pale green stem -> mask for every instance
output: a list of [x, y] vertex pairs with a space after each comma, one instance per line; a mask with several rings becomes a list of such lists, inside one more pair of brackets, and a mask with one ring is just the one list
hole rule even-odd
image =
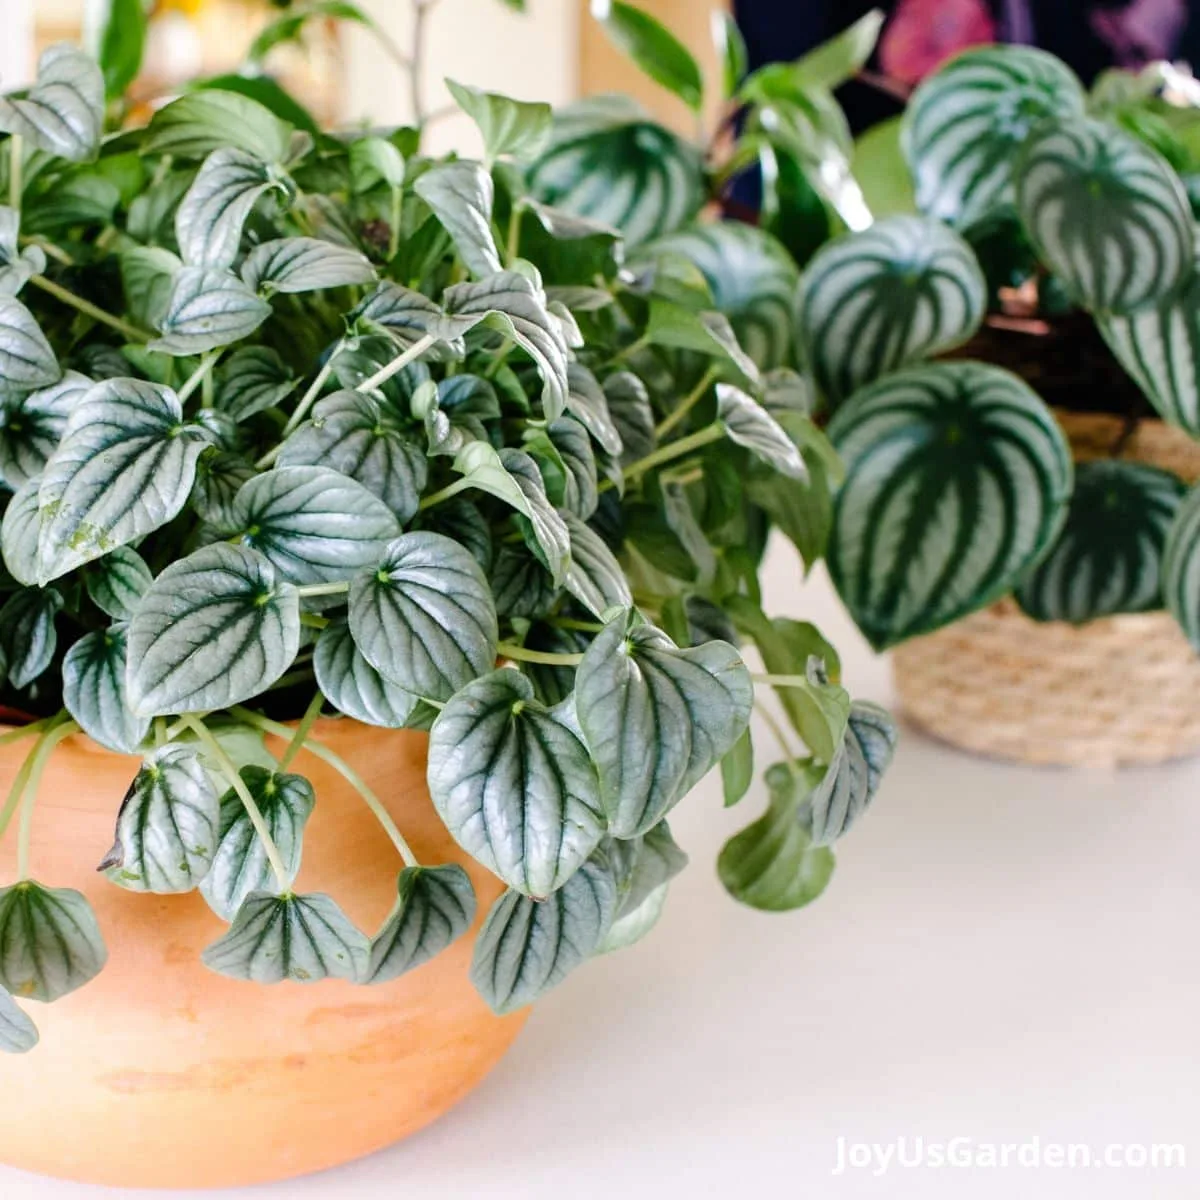
[[555, 653], [532, 650], [510, 643], [500, 642], [497, 647], [497, 655], [516, 661], [553, 666], [575, 666], [582, 662], [584, 655], [580, 653]]
[[29, 283], [71, 307], [116, 330], [129, 340], [143, 343], [151, 341], [153, 335], [142, 330], [109, 313], [41, 275], [33, 275]]
[[757, 684], [763, 684], [775, 687], [811, 688], [813, 682], [805, 676], [792, 675], [756, 674], [751, 675], [752, 681]]
[[69, 266], [75, 265], [75, 259], [67, 252], [51, 242], [42, 238], [36, 237], [24, 237], [20, 239], [22, 244], [37, 246], [50, 258], [54, 259], [64, 265]]
[[423, 511], [447, 500], [463, 491], [475, 486], [469, 476], [465, 476], [446, 487], [423, 498], [419, 504], [419, 510]]
[[349, 591], [349, 583], [345, 581], [320, 584], [297, 586], [296, 591], [301, 598], [343, 594]]
[[618, 362], [627, 360], [646, 348], [651, 344], [649, 337], [643, 336], [626, 347], [615, 356], [614, 361]]
[[388, 255], [389, 263], [398, 252], [402, 211], [403, 188], [393, 185], [391, 191], [391, 218], [389, 236]]
[[[724, 437], [724, 430], [719, 424], [715, 423], [707, 427], [655, 451], [629, 466], [623, 473], [624, 479], [629, 480], [665, 463], [684, 456]], [[599, 491], [606, 491], [615, 485], [607, 479], [600, 484]]]
[[317, 614], [302, 612], [300, 615], [301, 624], [307, 627], [321, 630], [327, 627], [329, 623], [328, 619]]
[[514, 200], [508, 224], [506, 243], [506, 264], [510, 266], [517, 258], [519, 253], [521, 230], [521, 221], [524, 209]]
[[[19, 769], [7, 796], [3, 809], [0, 809], [0, 839], [4, 836], [23, 795], [36, 752], [43, 732], [52, 722], [53, 717], [13, 732], [24, 735], [39, 733], [39, 742], [32, 748]], [[11, 733], [5, 736], [8, 741], [16, 740]]]
[[331, 352], [320, 370], [301, 399], [285, 426], [281, 437], [281, 441], [296, 429], [306, 417], [309, 410], [319, 396], [333, 369], [336, 358], [344, 350], [345, 340], [338, 342]]
[[23, 188], [23, 140], [20, 134], [15, 133], [10, 137], [9, 190], [9, 206], [20, 214]]
[[199, 718], [193, 715], [188, 715], [182, 718], [214, 760], [241, 801], [260, 840], [277, 881], [280, 893], [285, 894], [290, 891], [291, 882], [279, 850], [272, 838], [264, 817], [237, 768], [224, 749]]
[[179, 389], [177, 395], [180, 403], [183, 404], [205, 380], [209, 376], [223, 351], [219, 349], [207, 353], [202, 356], [201, 362]]
[[[338, 755], [318, 741], [310, 739], [304, 743], [303, 749], [324, 761], [341, 775], [361, 796], [391, 840], [407, 866], [419, 866], [418, 860], [387, 810], [358, 773]], [[290, 727], [236, 705], [231, 711], [240, 719], [280, 738], [291, 739], [293, 732]]]
[[435, 344], [437, 339], [432, 335], [426, 334], [406, 350], [367, 379], [358, 384], [355, 390], [361, 392], [376, 389], [422, 355]]
[[710, 367], [697, 386], [682, 402], [678, 407], [665, 418], [656, 428], [655, 433], [660, 439], [683, 420], [694, 407], [707, 393], [719, 373], [715, 367]]
[[294, 734], [279, 762], [279, 772], [285, 772], [292, 761], [303, 747], [306, 739], [315, 721], [319, 718], [324, 700], [322, 693], [318, 690], [296, 729]]
[[553, 624], [562, 629], [597, 633], [603, 631], [605, 627], [602, 623], [585, 621], [569, 618], [555, 617], [551, 619]]
[[783, 753], [786, 760], [790, 763], [797, 761], [797, 757], [787, 738], [781, 725], [765, 705], [755, 702], [754, 708], [773, 735]]
[[39, 733], [50, 723], [50, 717], [12, 730], [0, 736], [0, 748]]
[[79, 730], [79, 726], [72, 720], [66, 720], [43, 733], [29, 760], [30, 767], [25, 788], [19, 823], [17, 850], [17, 881], [24, 881], [30, 878], [29, 863], [33, 813], [42, 775], [50, 754], [59, 743]]

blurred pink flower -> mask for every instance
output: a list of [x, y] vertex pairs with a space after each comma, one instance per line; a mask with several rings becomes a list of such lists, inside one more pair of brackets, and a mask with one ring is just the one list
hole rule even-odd
[[883, 34], [879, 50], [880, 65], [887, 76], [907, 84], [915, 84], [955, 53], [970, 46], [996, 41], [996, 26], [985, 0], [901, 0]]

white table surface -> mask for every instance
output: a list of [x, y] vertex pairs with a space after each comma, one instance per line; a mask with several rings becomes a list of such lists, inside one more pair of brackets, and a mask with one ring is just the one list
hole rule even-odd
[[[693, 864], [675, 884], [660, 927], [642, 945], [589, 964], [541, 1002], [513, 1050], [475, 1094], [439, 1123], [385, 1153], [320, 1176], [223, 1195], [257, 1200], [414, 1197], [603, 1200], [693, 1196], [1041, 1200], [1196, 1197], [1200, 1175], [1200, 762], [1118, 772], [1018, 768], [966, 757], [908, 730], [871, 816], [845, 840], [831, 887], [815, 906], [787, 915], [756, 914], [725, 897], [712, 865], [723, 841], [763, 809], [761, 784], [734, 810], [723, 812], [717, 779], [709, 778], [671, 818]], [[833, 1176], [839, 1136], [853, 1142], [972, 1140], [981, 1143], [1183, 1143], [1186, 1168], [892, 1168], [881, 1178], [862, 1168]], [[856, 696], [890, 701], [887, 663], [871, 656], [820, 577], [801, 588], [793, 555], [776, 546], [768, 570], [768, 602], [773, 612], [816, 620], [843, 650], [845, 681]], [[0, 1169], [0, 1200], [94, 1200], [119, 1194]]]

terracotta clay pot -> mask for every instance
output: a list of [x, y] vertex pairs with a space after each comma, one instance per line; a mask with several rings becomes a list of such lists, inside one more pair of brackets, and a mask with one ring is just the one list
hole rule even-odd
[[[433, 811], [424, 782], [426, 735], [368, 728], [348, 720], [324, 720], [314, 734], [354, 766], [385, 803], [423, 863], [459, 862], [469, 872], [480, 904], [475, 930], [431, 962], [393, 983], [367, 988], [339, 981], [266, 987], [219, 977], [200, 964], [199, 953], [225, 929], [198, 894], [165, 897], [128, 893], [95, 872], [111, 843], [117, 807], [137, 768], [137, 760], [108, 753], [77, 735], [56, 748], [45, 773], [34, 816], [31, 863], [33, 877], [50, 886], [78, 888], [91, 900], [109, 949], [109, 962], [96, 981], [50, 1005], [28, 1005], [42, 1038], [30, 1054], [3, 1058], [0, 1073], [9, 1102], [0, 1125], [0, 1161], [24, 1169], [89, 1182], [120, 1186], [217, 1187], [277, 1180], [337, 1165], [391, 1144], [432, 1121], [466, 1095], [503, 1055], [527, 1014], [496, 1018], [468, 982], [468, 968], [475, 931], [502, 885], [458, 849]], [[373, 933], [392, 906], [400, 863], [393, 847], [359, 797], [323, 762], [303, 752], [294, 766], [316, 786], [317, 804], [308, 826], [298, 890], [329, 892], [360, 927]], [[6, 791], [30, 742], [0, 749], [0, 787]], [[15, 837], [0, 845], [0, 881], [14, 878]]]

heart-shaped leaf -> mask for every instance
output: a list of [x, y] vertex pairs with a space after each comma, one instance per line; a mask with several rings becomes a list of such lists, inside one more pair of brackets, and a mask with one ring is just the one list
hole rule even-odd
[[811, 811], [811, 833], [813, 846], [828, 846], [842, 837], [861, 816], [870, 803], [892, 758], [898, 734], [895, 724], [888, 712], [876, 705], [856, 700], [851, 706], [843, 742], [829, 765], [821, 782], [812, 790], [809, 800]]
[[433, 867], [408, 867], [401, 872], [398, 883], [398, 898], [391, 914], [371, 943], [370, 959], [363, 982], [380, 983], [391, 981], [429, 961], [467, 931], [474, 919], [476, 903], [473, 887], [465, 871], [458, 864]]
[[720, 312], [697, 312], [668, 300], [652, 299], [645, 337], [651, 344], [668, 348], [693, 351], [733, 367], [739, 376], [758, 386], [759, 374], [756, 364], [742, 349], [727, 318]]
[[564, 885], [597, 846], [603, 833], [596, 772], [584, 745], [557, 714], [536, 701], [530, 682], [516, 670], [501, 669], [467, 685], [448, 702], [433, 726], [430, 739], [428, 781], [435, 807], [452, 835], [464, 849], [518, 892], [542, 898]]
[[355, 249], [308, 237], [289, 237], [262, 243], [251, 252], [241, 268], [242, 280], [253, 290], [264, 294], [300, 292], [373, 283], [376, 277], [374, 268], [366, 257]]
[[120, 253], [119, 259], [122, 282], [131, 317], [140, 325], [151, 328], [158, 327], [169, 306], [175, 278], [183, 264], [179, 257], [170, 250], [157, 246], [134, 246]]
[[70, 647], [63, 661], [63, 704], [87, 736], [100, 745], [119, 753], [135, 754], [149, 732], [150, 718], [136, 716], [129, 707], [126, 688], [127, 662], [127, 638], [124, 626], [116, 625], [106, 630], [97, 630], [83, 636]]
[[874, 8], [847, 27], [840, 33], [804, 55], [794, 64], [795, 80], [800, 87], [836, 89], [851, 79], [866, 65], [874, 51], [885, 20], [885, 14], [880, 8]]
[[0, 478], [14, 490], [42, 473], [48, 460], [60, 442], [70, 415], [92, 384], [90, 379], [74, 371], [67, 371], [57, 383], [30, 393], [10, 396], [0, 408]]
[[208, 873], [216, 848], [218, 829], [218, 796], [195, 748], [189, 746], [167, 745], [149, 755], [129, 788], [117, 816], [115, 843], [99, 866], [113, 883], [130, 890], [167, 894], [192, 891]]
[[299, 600], [294, 586], [281, 578], [267, 559], [249, 548], [216, 542], [165, 568], [145, 595], [129, 627], [129, 704], [135, 713], [146, 716], [219, 710], [261, 694], [286, 671], [298, 652], [300, 631]]
[[235, 420], [241, 422], [258, 413], [277, 406], [295, 390], [297, 381], [288, 366], [276, 352], [267, 347], [253, 346], [237, 349], [225, 360], [215, 399], [216, 406]]
[[3, 549], [4, 564], [14, 579], [28, 587], [37, 584], [37, 552], [40, 527], [40, 514], [38, 504], [40, 478], [34, 478], [18, 489], [8, 502], [0, 529], [0, 545]]
[[446, 84], [454, 100], [478, 127], [483, 139], [486, 159], [490, 163], [503, 156], [533, 157], [542, 149], [549, 135], [553, 111], [549, 104], [518, 101], [505, 96], [487, 92], [447, 79]]
[[88, 570], [85, 579], [88, 593], [92, 600], [103, 612], [118, 621], [124, 621], [130, 618], [153, 581], [153, 576], [145, 562], [137, 552], [126, 546], [117, 548], [96, 561]]
[[566, 589], [599, 618], [612, 608], [632, 608], [633, 601], [624, 570], [599, 535], [581, 520], [569, 513], [564, 516], [570, 534], [571, 550], [571, 562], [564, 580]]
[[1021, 220], [1043, 260], [1087, 307], [1103, 312], [1126, 313], [1167, 296], [1191, 271], [1195, 254], [1192, 212], [1183, 185], [1166, 160], [1136, 138], [1107, 121], [1080, 117], [1041, 124], [1026, 142], [1016, 167], [1016, 201]]
[[176, 237], [184, 262], [193, 266], [230, 268], [237, 257], [244, 224], [258, 201], [269, 189], [284, 190], [283, 181], [263, 160], [245, 151], [229, 146], [214, 151], [205, 160], [176, 212], [175, 223]]
[[725, 807], [731, 807], [737, 804], [746, 794], [754, 780], [754, 753], [751, 732], [748, 728], [731, 750], [720, 762]]
[[616, 886], [611, 867], [605, 855], [597, 852], [563, 886], [542, 902], [509, 889], [491, 907], [477, 938], [471, 968], [471, 980], [483, 999], [498, 1015], [513, 1012], [535, 1001], [593, 954], [613, 922], [617, 905]]
[[58, 642], [54, 620], [63, 607], [63, 597], [54, 589], [24, 588], [11, 595], [0, 610], [0, 660], [7, 664], [8, 683], [14, 688], [22, 689], [42, 675], [51, 663]]
[[360, 194], [368, 192], [382, 184], [397, 189], [403, 186], [406, 174], [405, 158], [398, 148], [385, 138], [373, 135], [356, 139], [349, 147], [349, 164], [351, 181], [354, 192]]
[[[210, 870], [201, 883], [201, 892], [212, 910], [226, 920], [231, 920], [251, 893], [271, 891], [277, 884], [263, 844], [236, 790], [230, 787], [220, 799], [217, 841]], [[304, 828], [315, 804], [314, 790], [308, 780], [297, 774], [280, 774], [269, 768], [251, 764], [240, 767], [239, 775], [257, 805], [290, 879], [294, 879], [300, 868]]]
[[1025, 612], [1036, 620], [1081, 623], [1117, 613], [1151, 611], [1162, 607], [1162, 557], [1166, 538], [1186, 489], [1177, 476], [1142, 463], [1100, 460], [1079, 464], [1066, 522], [1049, 554], [1021, 582], [1014, 595]]
[[877, 650], [915, 635], [932, 631], [1005, 595], [1051, 544], [1065, 516], [1072, 478], [1070, 452], [1062, 433], [1042, 401], [1016, 376], [981, 363], [959, 362], [906, 369], [865, 388], [836, 414], [828, 432], [846, 466], [846, 479], [837, 498], [828, 557], [833, 582], [861, 630]]
[[779, 474], [792, 479], [804, 480], [808, 479], [808, 471], [795, 444], [774, 417], [761, 405], [746, 393], [731, 385], [720, 383], [717, 387], [718, 419], [730, 440], [744, 447]]
[[36, 82], [25, 94], [0, 97], [0, 130], [22, 136], [32, 145], [53, 155], [77, 162], [95, 158], [100, 143], [103, 127], [105, 99], [104, 79], [93, 57], [75, 46], [59, 42], [43, 51], [38, 61]]
[[727, 891], [740, 902], [764, 911], [788, 911], [811, 903], [824, 891], [836, 863], [830, 848], [813, 845], [803, 814], [804, 806], [825, 768], [792, 763], [780, 763], [765, 772], [771, 799], [767, 813], [727, 842], [718, 857], [718, 873]]
[[312, 419], [288, 438], [279, 457], [280, 465], [325, 465], [359, 482], [388, 506], [402, 524], [416, 513], [427, 479], [428, 463], [421, 447], [374, 398], [358, 392], [343, 389], [324, 398], [314, 407]]
[[293, 129], [263, 105], [247, 96], [226, 89], [199, 89], [186, 94], [156, 111], [147, 129], [141, 150], [144, 154], [167, 155], [183, 159], [200, 159], [219, 149], [238, 149], [268, 164], [282, 163], [288, 158]]
[[499, 627], [488, 583], [470, 552], [442, 535], [421, 531], [402, 535], [390, 544], [378, 567], [351, 580], [349, 599], [349, 621], [354, 640], [367, 662], [393, 683], [427, 700], [446, 701], [465, 685], [493, 667]]
[[642, 71], [683, 100], [694, 111], [699, 112], [703, 102], [704, 85], [698, 64], [686, 47], [658, 20], [633, 5], [616, 0], [591, 0], [591, 12], [617, 47], [630, 56]]
[[1166, 606], [1178, 622], [1193, 647], [1200, 651], [1200, 487], [1194, 487], [1180, 505], [1167, 539], [1163, 555], [1162, 588]]
[[399, 523], [386, 505], [362, 485], [332, 469], [313, 466], [283, 466], [254, 477], [241, 487], [233, 507], [234, 529], [242, 534], [242, 545], [258, 550], [288, 581], [301, 585], [344, 580], [379, 561], [387, 546], [400, 532]]
[[367, 297], [349, 318], [351, 324], [365, 332], [382, 331], [392, 338], [402, 350], [407, 349], [433, 331], [440, 323], [444, 315], [441, 308], [433, 301], [414, 289], [405, 288], [390, 281], [382, 281], [371, 295]]
[[832, 405], [847, 399], [859, 387], [907, 363], [937, 355], [968, 340], [978, 328], [986, 310], [987, 291], [984, 276], [970, 247], [958, 234], [937, 220], [901, 215], [881, 219], [868, 229], [836, 239], [818, 251], [804, 273], [799, 294], [797, 322], [803, 360], [808, 363], [819, 389]]
[[502, 270], [502, 263], [491, 231], [491, 219], [494, 200], [494, 186], [490, 175], [481, 164], [468, 161], [452, 161], [438, 164], [425, 171], [413, 184], [413, 190], [433, 211], [438, 220], [450, 234], [460, 258], [473, 276], [484, 278]]
[[150, 343], [150, 349], [169, 355], [189, 356], [224, 347], [249, 335], [271, 315], [271, 306], [254, 293], [236, 276], [224, 269], [191, 266], [183, 268], [175, 275], [170, 300], [159, 326], [163, 336]]
[[7, 991], [0, 987], [0, 1050], [9, 1053], [26, 1053], [38, 1043], [38, 1032], [32, 1020], [20, 1009]]
[[21, 302], [11, 295], [0, 295], [0, 388], [7, 392], [16, 391], [24, 392], [47, 387], [59, 381], [61, 374], [54, 353], [33, 316]]
[[665, 634], [651, 626], [634, 624], [630, 613], [612, 620], [591, 644], [577, 672], [576, 705], [579, 722], [599, 772], [601, 801], [614, 837], [634, 837], [650, 829], [733, 747], [748, 723], [754, 694], [749, 674], [733, 646], [718, 641], [683, 651]]
[[319, 633], [313, 663], [318, 685], [331, 704], [344, 714], [366, 724], [387, 728], [402, 728], [409, 725], [420, 703], [419, 698], [387, 680], [369, 664], [354, 644], [346, 617], [336, 617]]
[[61, 442], [47, 464], [39, 494], [42, 522], [39, 541], [39, 577], [43, 583], [151, 532], [175, 517], [186, 501], [194, 480], [196, 460], [207, 442], [203, 430], [184, 424], [179, 400], [172, 390], [146, 381], [125, 378], [105, 380], [91, 388], [73, 410]]
[[0, 890], [0, 985], [15, 997], [50, 1002], [83, 986], [98, 974], [107, 960], [107, 952], [91, 906], [80, 891], [50, 888], [28, 879]]
[[358, 982], [365, 971], [369, 950], [367, 939], [353, 925], [331, 897], [319, 894], [281, 896], [255, 891], [241, 904], [227, 934], [204, 950], [201, 960], [212, 970], [228, 977], [269, 985], [287, 980], [308, 984], [332, 977]]

